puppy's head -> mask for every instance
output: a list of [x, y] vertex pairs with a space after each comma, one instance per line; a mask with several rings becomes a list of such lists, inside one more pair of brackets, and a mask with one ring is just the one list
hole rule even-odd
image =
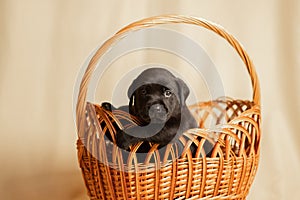
[[143, 120], [146, 123], [158, 123], [162, 124], [169, 120], [171, 117], [180, 119], [181, 115], [181, 109], [185, 104], [186, 99], [189, 94], [189, 90], [186, 84], [180, 79], [176, 77], [171, 73], [165, 69], [161, 68], [151, 68], [142, 72], [133, 82], [129, 88], [128, 92], [128, 96], [130, 99], [130, 104], [129, 108], [131, 114], [136, 116]]

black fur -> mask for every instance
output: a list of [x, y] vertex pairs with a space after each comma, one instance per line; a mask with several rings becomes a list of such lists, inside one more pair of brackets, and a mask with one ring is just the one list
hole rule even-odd
[[[138, 117], [142, 121], [142, 125], [129, 129], [123, 130], [119, 130], [116, 137], [118, 146], [128, 151], [130, 146], [138, 142], [143, 141], [159, 144], [159, 148], [171, 143], [177, 143], [182, 151], [183, 147], [182, 144], [177, 140], [186, 130], [198, 127], [197, 123], [190, 112], [185, 103], [190, 91], [186, 84], [180, 79], [175, 76], [165, 69], [161, 68], [151, 68], [144, 71], [136, 78], [128, 89], [129, 105], [128, 107], [122, 107], [122, 109], [128, 109], [131, 115]], [[149, 146], [142, 145], [138, 152], [149, 152]], [[102, 105], [105, 109], [110, 110], [115, 109], [108, 103], [103, 103]], [[195, 150], [196, 146], [192, 146], [193, 150]]]

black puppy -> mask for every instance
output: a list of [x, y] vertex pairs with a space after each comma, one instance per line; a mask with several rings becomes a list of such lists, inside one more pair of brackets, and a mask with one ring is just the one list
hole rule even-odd
[[[149, 142], [159, 144], [159, 147], [163, 147], [169, 143], [175, 143], [179, 144], [178, 138], [182, 135], [182, 133], [189, 129], [198, 127], [197, 123], [190, 112], [185, 103], [190, 91], [186, 84], [167, 70], [162, 68], [151, 68], [142, 72], [132, 83], [128, 90], [129, 104], [128, 109], [131, 115], [135, 116], [142, 122], [140, 126], [124, 130], [119, 130], [116, 137], [117, 145], [122, 148], [129, 151], [129, 146], [141, 141]], [[109, 110], [114, 109], [109, 103], [103, 103], [102, 106]], [[149, 146], [142, 146], [138, 152], [146, 152], [149, 150]]]

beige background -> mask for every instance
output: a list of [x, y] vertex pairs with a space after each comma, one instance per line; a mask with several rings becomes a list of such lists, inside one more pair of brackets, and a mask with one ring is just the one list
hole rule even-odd
[[[86, 199], [85, 190], [76, 158], [76, 133], [72, 115], [73, 88], [80, 68], [91, 51], [119, 29], [129, 23], [142, 18], [163, 13], [174, 13], [198, 16], [221, 24], [241, 41], [254, 61], [261, 82], [263, 118], [263, 132], [260, 167], [248, 199], [262, 199], [266, 200], [283, 199], [299, 199], [300, 173], [300, 151], [299, 121], [300, 105], [300, 81], [297, 77], [300, 73], [300, 1], [296, 0], [236, 1], [232, 0], [222, 1], [212, 0], [208, 1], [184, 0], [179, 1], [167, 0], [96, 1], [70, 0], [0, 0], [0, 154], [1, 158], [0, 171], [0, 198], [5, 200], [62, 199]], [[234, 52], [222, 42], [207, 39], [204, 46], [220, 70], [229, 95], [243, 97], [250, 94], [249, 80], [240, 61], [233, 58]]]

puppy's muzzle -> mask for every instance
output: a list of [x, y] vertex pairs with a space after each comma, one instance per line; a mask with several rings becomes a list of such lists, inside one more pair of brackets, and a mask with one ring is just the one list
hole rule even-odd
[[152, 105], [151, 106], [149, 109], [149, 116], [151, 120], [151, 122], [156, 123], [161, 123], [166, 121], [167, 119], [167, 112], [166, 108], [161, 104], [157, 103]]

